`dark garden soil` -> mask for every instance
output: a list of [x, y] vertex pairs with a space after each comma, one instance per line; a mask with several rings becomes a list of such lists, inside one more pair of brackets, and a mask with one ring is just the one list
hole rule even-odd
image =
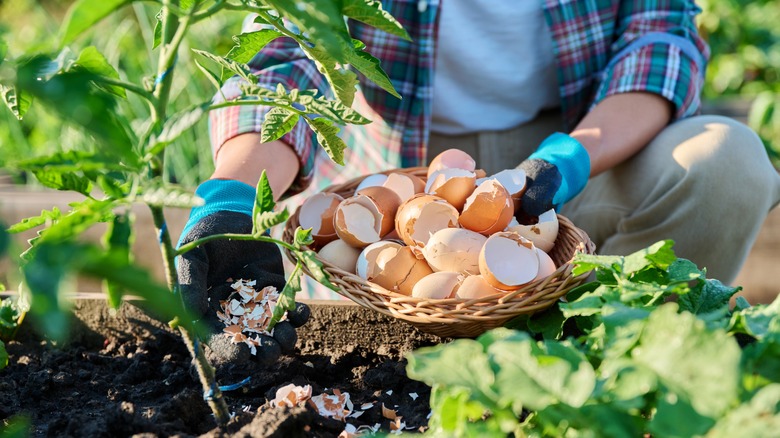
[[[234, 416], [226, 429], [219, 431], [202, 394], [202, 390], [191, 367], [189, 354], [178, 335], [134, 306], [126, 304], [113, 316], [100, 300], [78, 300], [71, 338], [65, 346], [55, 346], [36, 335], [26, 322], [16, 340], [6, 344], [10, 358], [8, 367], [0, 372], [0, 421], [19, 414], [27, 414], [32, 424], [32, 436], [119, 437], [137, 435], [145, 436], [336, 437], [345, 429], [347, 423], [355, 426], [380, 424], [383, 431], [389, 431], [391, 420], [382, 415], [382, 406], [395, 410], [409, 432], [428, 424], [430, 387], [406, 377], [404, 354], [415, 348], [440, 342], [439, 338], [419, 332], [408, 325], [353, 305], [312, 304], [312, 319], [301, 330], [296, 355], [284, 358], [270, 370], [254, 365], [241, 369], [218, 369], [218, 384], [223, 385], [239, 382], [249, 376], [251, 380], [239, 389], [223, 393]], [[278, 388], [291, 383], [312, 386], [314, 395], [335, 389], [348, 393], [357, 412], [364, 403], [374, 403], [361, 416], [343, 421], [322, 417], [313, 407], [273, 408], [269, 403]]]

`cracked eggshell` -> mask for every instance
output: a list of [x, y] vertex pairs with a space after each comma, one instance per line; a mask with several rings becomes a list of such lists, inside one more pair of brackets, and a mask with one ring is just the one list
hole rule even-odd
[[515, 210], [520, 207], [520, 199], [525, 192], [526, 188], [527, 178], [525, 171], [521, 169], [506, 169], [486, 178], [478, 179], [476, 184], [480, 184], [487, 179], [495, 179], [507, 190], [513, 200]]
[[548, 253], [554, 247], [557, 237], [559, 229], [559, 223], [555, 210], [551, 209], [541, 214], [538, 218], [538, 223], [529, 225], [517, 224], [510, 225], [506, 231], [512, 231], [517, 233], [534, 243], [535, 246]]
[[403, 201], [408, 200], [416, 194], [425, 192], [425, 182], [420, 178], [416, 176], [402, 173], [395, 172], [388, 175], [382, 186], [393, 190], [399, 197]]
[[445, 228], [432, 234], [426, 245], [422, 248], [422, 252], [427, 262], [435, 272], [442, 271], [449, 271], [458, 273], [479, 274], [479, 254], [487, 239], [486, 237], [473, 231], [461, 228]]
[[417, 194], [399, 207], [395, 220], [395, 227], [398, 235], [413, 251], [419, 257], [423, 257], [421, 250], [427, 243], [432, 234], [444, 228], [457, 228], [459, 214], [455, 207], [442, 198], [426, 194]]
[[444, 169], [450, 169], [450, 168], [467, 170], [473, 172], [476, 167], [476, 161], [468, 154], [461, 150], [452, 148], [445, 150], [432, 159], [430, 163], [429, 163], [427, 175], [429, 179], [434, 172]]
[[444, 169], [432, 173], [426, 184], [425, 192], [445, 199], [459, 211], [461, 211], [467, 198], [472, 194], [476, 187], [476, 174], [471, 171], [459, 169]]
[[[370, 244], [361, 251], [357, 259], [355, 270], [357, 275], [365, 280], [367, 280], [375, 275], [384, 268], [386, 261], [393, 256], [402, 245], [396, 242], [390, 241], [381, 241]], [[391, 250], [385, 256], [380, 259], [380, 254], [387, 249]]]
[[546, 278], [555, 272], [557, 268], [554, 262], [550, 256], [544, 251], [537, 247], [536, 250], [537, 256], [539, 259], [539, 270], [534, 280], [534, 281]]
[[369, 187], [382, 186], [386, 180], [387, 180], [388, 176], [384, 174], [372, 174], [365, 177], [358, 185], [355, 190], [355, 194], [356, 193], [365, 188]]
[[497, 180], [487, 179], [475, 189], [466, 201], [462, 212], [459, 218], [459, 223], [463, 227], [487, 236], [505, 229], [510, 222], [514, 214], [514, 207], [513, 202], [508, 192]]
[[[409, 296], [411, 295], [415, 284], [424, 277], [433, 273], [432, 270], [424, 259], [419, 259], [414, 255], [409, 247], [405, 246], [400, 248], [394, 255], [387, 260], [384, 269], [374, 277], [368, 280], [386, 289], [392, 291]], [[383, 253], [390, 250], [386, 248]]]
[[412, 297], [431, 299], [443, 299], [452, 297], [460, 281], [462, 276], [456, 272], [451, 272], [443, 271], [441, 272], [435, 272], [424, 277], [415, 284], [412, 290]]
[[358, 248], [362, 248], [374, 242], [378, 241], [392, 230], [394, 225], [394, 218], [401, 200], [392, 190], [382, 187], [369, 187], [362, 190], [357, 194], [341, 202], [337, 208], [334, 218], [336, 232], [339, 238], [351, 245]]
[[534, 280], [539, 272], [540, 261], [533, 243], [516, 233], [510, 232], [498, 232], [488, 238], [480, 254], [479, 262], [480, 272], [488, 283], [495, 288], [506, 291], [515, 290]]
[[315, 246], [321, 248], [328, 243], [338, 238], [334, 226], [334, 218], [335, 212], [338, 206], [343, 199], [340, 195], [333, 193], [328, 193], [322, 192], [309, 197], [302, 205], [299, 214], [299, 224], [304, 229], [311, 228]]
[[470, 275], [463, 278], [455, 294], [456, 298], [468, 299], [481, 298], [505, 293], [507, 292], [495, 288], [488, 283], [482, 275]]
[[356, 265], [358, 258], [361, 253], [360, 249], [354, 247], [348, 244], [341, 239], [337, 239], [328, 243], [318, 251], [318, 256], [322, 259], [343, 270], [353, 274], [355, 273]]

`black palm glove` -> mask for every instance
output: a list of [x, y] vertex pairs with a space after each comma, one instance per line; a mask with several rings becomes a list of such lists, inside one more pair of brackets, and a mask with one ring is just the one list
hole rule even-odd
[[[284, 270], [279, 249], [273, 243], [254, 241], [234, 241], [218, 238], [179, 256], [177, 267], [182, 296], [185, 304], [204, 324], [211, 332], [206, 341], [216, 363], [242, 363], [254, 359], [264, 364], [274, 363], [281, 354], [293, 352], [297, 339], [295, 329], [307, 321], [310, 312], [305, 304], [297, 304], [295, 310], [288, 312], [288, 320], [280, 322], [273, 328], [273, 337], [261, 335], [261, 346], [257, 348], [256, 355], [252, 355], [247, 345], [243, 343], [233, 343], [230, 336], [222, 332], [225, 326], [217, 317], [221, 300], [227, 299], [233, 291], [231, 284], [238, 279], [255, 280], [257, 291], [267, 286], [275, 286], [280, 292], [285, 284]], [[196, 193], [206, 201], [205, 205], [194, 209], [179, 242], [179, 246], [210, 235], [230, 233], [247, 234], [252, 233], [251, 209], [254, 202], [254, 189], [247, 185], [234, 181], [212, 180], [201, 185]], [[242, 200], [250, 199], [249, 213], [223, 210], [238, 205], [247, 205]]]
[[536, 217], [553, 208], [559, 209], [564, 203], [569, 201], [584, 188], [588, 180], [590, 172], [590, 161], [588, 153], [578, 141], [568, 135], [560, 133], [555, 133], [544, 140], [537, 150], [526, 160], [517, 167], [526, 172], [527, 181], [526, 190], [521, 198], [520, 210], [517, 215]]

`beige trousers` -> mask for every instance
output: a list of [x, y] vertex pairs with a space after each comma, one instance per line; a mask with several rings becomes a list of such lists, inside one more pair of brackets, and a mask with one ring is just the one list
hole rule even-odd
[[[735, 279], [753, 244], [766, 215], [780, 200], [780, 175], [771, 165], [760, 139], [745, 125], [722, 116], [698, 116], [672, 123], [638, 154], [614, 168], [591, 178], [584, 191], [564, 206], [560, 212], [589, 234], [599, 254], [626, 255], [664, 239], [675, 240], [674, 253], [707, 269], [707, 276], [729, 284]], [[555, 112], [546, 112], [530, 123], [510, 130], [455, 136], [431, 135], [428, 160], [447, 148], [458, 148], [470, 153], [488, 174], [516, 166], [535, 149], [546, 136], [561, 129], [560, 115]]]

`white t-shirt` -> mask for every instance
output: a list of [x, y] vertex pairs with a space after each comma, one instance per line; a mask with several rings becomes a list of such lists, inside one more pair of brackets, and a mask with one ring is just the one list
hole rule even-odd
[[433, 87], [432, 132], [444, 134], [462, 134], [485, 130], [499, 130], [508, 129], [532, 120], [540, 110], [557, 106], [560, 101], [551, 33], [544, 18], [541, 1], [449, 0], [443, 5], [441, 11]]

